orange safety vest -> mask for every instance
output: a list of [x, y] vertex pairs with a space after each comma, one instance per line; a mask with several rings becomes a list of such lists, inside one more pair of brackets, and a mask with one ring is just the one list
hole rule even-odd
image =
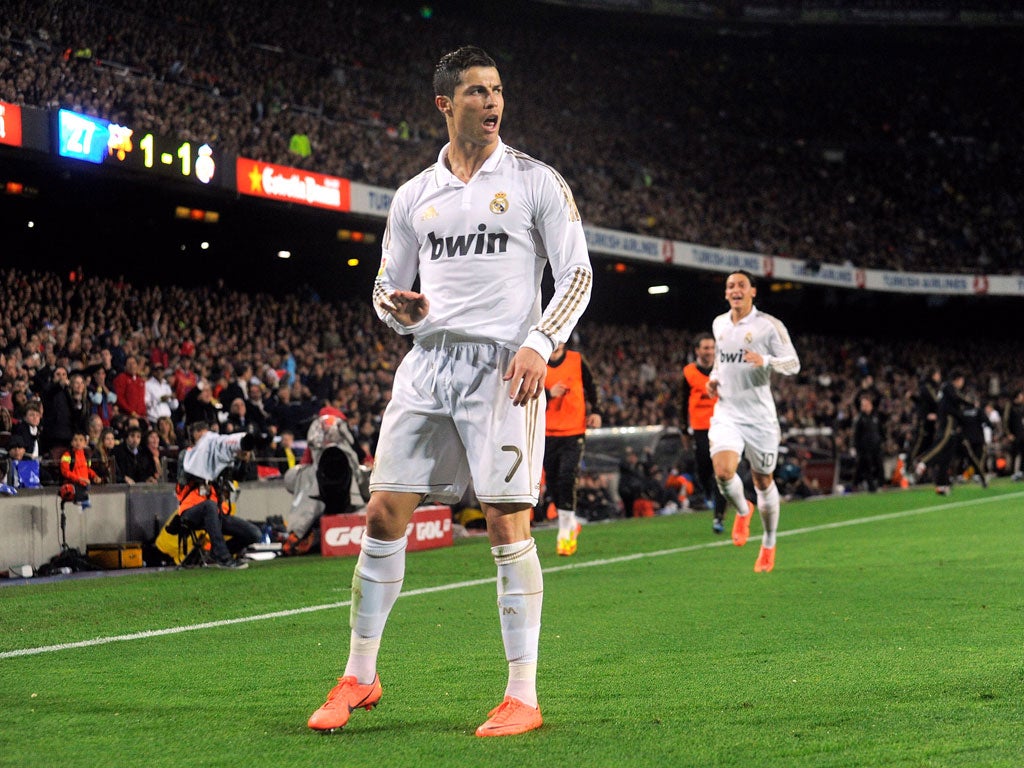
[[177, 513], [179, 515], [191, 508], [208, 500], [213, 501], [223, 514], [235, 514], [230, 497], [222, 500], [214, 483], [205, 483], [187, 480], [176, 485], [175, 494], [179, 502]]
[[690, 363], [683, 368], [683, 376], [689, 385], [688, 414], [690, 427], [695, 430], [708, 430], [710, 426], [710, 421], [717, 398], [709, 396], [705, 388], [710, 377], [701, 372], [696, 363]]
[[548, 365], [544, 388], [549, 391], [556, 385], [560, 383], [568, 387], [568, 391], [561, 397], [548, 397], [546, 412], [546, 436], [573, 436], [585, 434], [586, 428], [586, 402], [582, 374], [582, 357], [578, 352], [566, 350], [561, 363], [555, 367]]

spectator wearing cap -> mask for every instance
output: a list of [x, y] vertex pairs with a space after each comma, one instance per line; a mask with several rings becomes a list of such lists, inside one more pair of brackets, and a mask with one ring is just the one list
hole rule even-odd
[[156, 425], [158, 419], [162, 417], [171, 417], [173, 412], [178, 408], [179, 403], [170, 384], [165, 377], [165, 368], [162, 362], [154, 362], [151, 366], [151, 374], [145, 383], [146, 416], [151, 425]]

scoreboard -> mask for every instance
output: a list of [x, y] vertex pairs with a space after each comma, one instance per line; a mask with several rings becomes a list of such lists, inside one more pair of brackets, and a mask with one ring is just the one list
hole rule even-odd
[[138, 172], [208, 185], [219, 180], [218, 158], [210, 144], [170, 138], [151, 132], [142, 133], [126, 126], [61, 108], [56, 114], [56, 151], [58, 155], [95, 164], [122, 166]]

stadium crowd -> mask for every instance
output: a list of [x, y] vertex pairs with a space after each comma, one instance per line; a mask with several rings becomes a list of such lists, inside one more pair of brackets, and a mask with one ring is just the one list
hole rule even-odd
[[[133, 285], [121, 279], [77, 275], [69, 279], [52, 273], [4, 267], [0, 277], [0, 447], [32, 420], [31, 410], [41, 411], [42, 436], [37, 449], [45, 468], [68, 447], [72, 432], [85, 427], [93, 453], [105, 467], [110, 452], [138, 426], [144, 444], [150, 431], [155, 445], [172, 457], [186, 442], [186, 424], [201, 419], [224, 431], [241, 430], [304, 438], [309, 423], [324, 404], [344, 411], [365, 457], [373, 457], [377, 427], [389, 398], [393, 373], [409, 343], [375, 318], [369, 302], [326, 302], [295, 294], [281, 297], [243, 293], [221, 283], [205, 288]], [[833, 429], [835, 455], [848, 455], [859, 395], [869, 393], [883, 422], [885, 456], [889, 461], [907, 450], [914, 424], [914, 398], [920, 378], [935, 365], [946, 372], [955, 367], [968, 371], [966, 395], [1000, 414], [1024, 385], [1024, 356], [1006, 353], [1005, 345], [979, 339], [966, 350], [929, 342], [891, 344], [799, 333], [793, 340], [804, 364], [799, 375], [775, 381], [776, 400], [784, 433], [792, 432], [791, 444], [832, 452], [833, 439], [805, 435], [809, 428]], [[679, 380], [697, 329], [611, 325], [584, 319], [572, 343], [587, 356], [595, 377], [605, 426], [679, 425]], [[173, 479], [173, 468], [158, 463], [132, 481]], [[996, 424], [992, 456], [1002, 455], [1004, 435]], [[124, 468], [106, 478], [124, 482]], [[160, 384], [159, 397], [146, 396]]]
[[576, 14], [572, 25], [558, 23], [555, 8], [533, 5], [509, 24], [485, 5], [451, 3], [431, 14], [397, 2], [296, 4], [268, 0], [210, 3], [203, 0], [158, 0], [144, 4], [85, 0], [8, 0], [0, 27], [0, 95], [11, 102], [48, 108], [64, 107], [166, 135], [209, 142], [226, 152], [393, 188], [433, 160], [440, 144], [442, 123], [421, 94], [437, 51], [471, 40], [499, 54], [510, 91], [529, 81], [532, 91], [519, 97], [502, 135], [511, 146], [556, 163], [573, 189], [587, 224], [716, 246], [824, 262], [910, 271], [1020, 273], [1023, 247], [1021, 125], [1007, 105], [1017, 103], [1024, 61], [1019, 55], [1019, 30], [921, 29], [854, 31], [750, 26], [740, 30], [690, 24], [689, 31], [666, 20]]

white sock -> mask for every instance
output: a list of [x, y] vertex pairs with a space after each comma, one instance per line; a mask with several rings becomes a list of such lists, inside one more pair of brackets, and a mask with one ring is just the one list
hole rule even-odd
[[776, 543], [776, 536], [778, 521], [780, 513], [780, 496], [774, 480], [769, 487], [763, 491], [757, 488], [758, 509], [763, 527], [762, 546], [766, 548], [773, 548]]
[[743, 516], [749, 514], [749, 509], [744, 492], [743, 483], [738, 474], [734, 474], [728, 481], [723, 481], [716, 477], [716, 482], [723, 497], [734, 506], [738, 515]]
[[502, 637], [509, 668], [509, 676], [505, 695], [512, 696], [532, 707], [537, 707], [536, 675], [543, 594], [543, 577], [534, 539], [527, 540], [491, 548], [497, 568], [498, 606]]
[[353, 573], [350, 619], [351, 634], [349, 655], [344, 675], [356, 677], [360, 684], [371, 684], [376, 674], [376, 663], [382, 634], [388, 617], [400, 592], [404, 578], [407, 537], [392, 541], [377, 540], [364, 535], [361, 542], [361, 550]]
[[558, 533], [558, 538], [563, 539], [569, 539], [573, 530], [574, 531], [577, 523], [575, 511], [571, 510], [557, 509], [559, 522]]

